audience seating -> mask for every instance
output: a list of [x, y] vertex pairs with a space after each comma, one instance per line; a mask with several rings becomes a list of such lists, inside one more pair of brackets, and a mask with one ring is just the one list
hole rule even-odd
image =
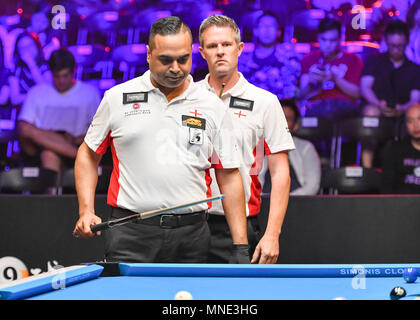
[[328, 189], [330, 194], [363, 194], [376, 193], [379, 191], [381, 183], [381, 173], [374, 169], [359, 167], [340, 167], [342, 168], [327, 169], [322, 173], [321, 182], [321, 190]]
[[57, 172], [52, 170], [36, 167], [25, 167], [23, 168], [15, 168], [5, 171], [0, 172], [0, 192], [3, 193], [35, 194], [41, 194], [48, 193], [49, 189], [55, 189], [57, 186]]

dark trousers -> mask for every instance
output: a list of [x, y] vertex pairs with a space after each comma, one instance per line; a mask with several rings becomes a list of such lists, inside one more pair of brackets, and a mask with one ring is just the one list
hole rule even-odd
[[[232, 238], [230, 230], [224, 215], [220, 215], [210, 214], [209, 216], [208, 223], [211, 235], [210, 248], [207, 263], [228, 263], [231, 256], [232, 243]], [[261, 237], [260, 229], [258, 223], [257, 217], [247, 217], [247, 232], [249, 248], [250, 260]]]
[[[105, 259], [109, 262], [163, 263], [205, 263], [206, 261], [210, 242], [210, 234], [207, 222], [204, 219], [198, 223], [171, 228], [163, 228], [158, 225], [150, 225], [133, 222], [118, 226], [110, 229], [105, 232]], [[123, 217], [119, 211], [112, 209], [111, 220]]]

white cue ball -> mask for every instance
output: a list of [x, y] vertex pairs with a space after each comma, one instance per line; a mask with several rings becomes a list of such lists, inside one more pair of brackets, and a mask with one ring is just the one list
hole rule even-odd
[[190, 292], [186, 291], [180, 291], [177, 293], [176, 294], [174, 298], [176, 300], [193, 300], [193, 298]]

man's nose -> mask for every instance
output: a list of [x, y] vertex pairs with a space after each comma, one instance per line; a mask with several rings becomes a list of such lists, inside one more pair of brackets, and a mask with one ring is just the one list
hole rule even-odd
[[220, 43], [217, 47], [217, 54], [220, 56], [222, 56], [224, 53], [223, 47]]
[[170, 67], [170, 71], [174, 73], [178, 73], [180, 71], [180, 67], [178, 61], [174, 60], [171, 64]]

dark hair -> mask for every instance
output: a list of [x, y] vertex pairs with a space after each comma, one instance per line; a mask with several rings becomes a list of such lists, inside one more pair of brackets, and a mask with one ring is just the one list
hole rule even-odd
[[21, 59], [21, 58], [20, 54], [18, 50], [18, 44], [20, 40], [27, 37], [29, 38], [33, 41], [37, 48], [38, 52], [36, 58], [35, 56], [35, 60], [37, 63], [39, 65], [45, 62], [44, 55], [43, 57], [42, 47], [38, 37], [36, 33], [31, 32], [21, 32], [17, 37], [15, 41], [14, 54], [14, 60], [15, 66], [22, 66], [27, 64]]
[[68, 50], [64, 48], [61, 48], [51, 53], [48, 63], [51, 71], [54, 72], [69, 68], [73, 72], [75, 68], [75, 59], [72, 53]]
[[280, 100], [280, 103], [283, 108], [285, 107], [289, 107], [294, 112], [295, 116], [295, 122], [296, 122], [300, 119], [301, 115], [300, 111], [294, 99], [284, 99]]
[[153, 46], [153, 40], [156, 35], [160, 35], [164, 36], [169, 35], [174, 35], [184, 31], [188, 32], [190, 36], [192, 42], [192, 33], [190, 29], [179, 17], [175, 16], [170, 16], [159, 19], [152, 24], [149, 35], [149, 39], [148, 43], [150, 48], [154, 47]]
[[259, 15], [255, 22], [255, 26], [258, 26], [259, 22], [260, 24], [261, 19], [268, 16], [268, 17], [272, 17], [276, 22], [279, 27], [280, 27], [280, 23], [279, 19], [275, 13], [271, 11], [267, 10], [268, 11], [264, 11], [260, 16]]
[[405, 35], [406, 39], [409, 40], [409, 30], [408, 25], [404, 22], [400, 20], [395, 20], [393, 21], [392, 21], [386, 26], [385, 33], [384, 32], [385, 37], [392, 34], [401, 34]]
[[320, 21], [319, 25], [318, 26], [318, 33], [323, 33], [327, 31], [333, 30], [337, 30], [340, 35], [341, 31], [341, 24], [339, 21], [332, 18], [327, 17]]

